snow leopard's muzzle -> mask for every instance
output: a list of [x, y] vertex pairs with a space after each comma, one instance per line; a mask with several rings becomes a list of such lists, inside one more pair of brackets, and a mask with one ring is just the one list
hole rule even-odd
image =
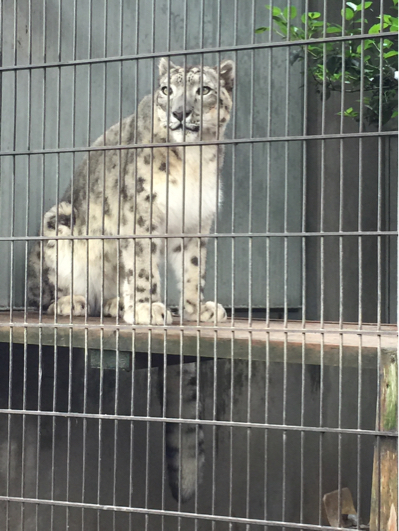
[[189, 101], [184, 102], [184, 98], [180, 97], [174, 101], [171, 111], [171, 115], [169, 123], [169, 126], [172, 131], [176, 131], [184, 128], [185, 130], [193, 132], [199, 132], [199, 125], [193, 121], [193, 104]]
[[170, 129], [174, 131], [179, 130], [184, 128], [189, 131], [195, 132], [199, 132], [199, 125], [196, 124], [190, 121], [190, 116], [192, 113], [192, 111], [186, 112], [186, 116], [184, 118], [184, 113], [181, 111], [174, 111], [173, 114], [174, 120], [172, 119], [169, 125]]

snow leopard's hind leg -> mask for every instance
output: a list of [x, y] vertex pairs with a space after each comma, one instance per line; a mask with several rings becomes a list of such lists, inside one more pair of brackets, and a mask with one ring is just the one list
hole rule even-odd
[[[201, 424], [195, 423], [166, 423], [166, 445], [165, 449], [169, 483], [173, 497], [178, 501], [186, 502], [194, 495], [202, 479], [205, 458], [204, 447], [204, 434]], [[166, 375], [161, 367], [159, 371], [159, 384], [161, 405], [166, 397], [166, 417], [198, 420], [201, 416], [202, 407], [198, 390], [197, 363], [189, 363], [182, 366], [176, 365], [168, 366]], [[180, 387], [182, 399], [180, 403]], [[163, 390], [166, 382], [166, 391]]]

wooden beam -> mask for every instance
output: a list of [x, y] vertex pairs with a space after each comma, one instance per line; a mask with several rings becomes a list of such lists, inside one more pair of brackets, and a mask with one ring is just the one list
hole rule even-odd
[[[396, 436], [380, 437], [376, 441], [374, 453], [370, 522], [370, 531], [387, 531], [392, 522], [392, 515], [397, 515], [398, 511], [398, 444]], [[382, 353], [380, 369], [380, 398], [377, 407], [377, 415], [376, 426], [377, 430], [397, 432], [398, 378], [397, 356], [392, 353]]]
[[378, 328], [374, 325], [362, 325], [361, 330], [355, 324], [346, 324], [340, 329], [336, 323], [326, 323], [322, 330], [318, 322], [307, 322], [303, 329], [301, 321], [291, 321], [285, 324], [281, 321], [272, 321], [267, 323], [263, 320], [254, 320], [250, 323], [243, 319], [221, 323], [216, 327], [211, 323], [201, 323], [200, 327], [193, 323], [185, 323], [182, 327], [176, 319], [171, 327], [132, 327], [124, 323], [116, 324], [115, 319], [107, 318], [102, 322], [97, 318], [90, 317], [86, 322], [84, 318], [75, 318], [71, 324], [68, 317], [57, 317], [56, 323], [53, 316], [43, 316], [40, 321], [37, 313], [25, 315], [21, 312], [13, 312], [11, 319], [9, 312], [0, 313], [0, 343], [7, 343], [27, 344], [97, 349], [129, 352], [192, 356], [206, 358], [229, 358], [320, 365], [358, 367], [361, 362], [362, 368], [377, 368], [378, 353], [382, 350], [396, 353], [397, 335], [397, 328], [391, 324]]

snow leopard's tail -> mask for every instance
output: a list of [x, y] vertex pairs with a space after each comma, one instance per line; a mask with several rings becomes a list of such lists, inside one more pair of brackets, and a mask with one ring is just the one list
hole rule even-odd
[[[204, 452], [204, 434], [201, 424], [181, 422], [183, 423], [166, 423], [166, 445], [165, 449], [169, 483], [173, 497], [182, 502], [188, 501], [194, 494], [202, 478], [203, 468], [205, 459]], [[166, 384], [166, 393], [163, 393], [164, 373], [162, 368], [159, 373], [161, 400], [166, 396], [166, 416], [170, 418], [195, 419], [201, 418], [201, 404], [199, 398], [197, 399], [197, 367], [195, 363], [183, 364], [182, 372], [179, 365], [167, 367]], [[181, 392], [181, 411], [180, 408], [180, 388]], [[180, 376], [182, 381], [180, 386]]]

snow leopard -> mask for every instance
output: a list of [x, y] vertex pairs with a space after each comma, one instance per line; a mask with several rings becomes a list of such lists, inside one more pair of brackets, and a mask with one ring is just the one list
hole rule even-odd
[[165, 254], [176, 274], [181, 292], [180, 310], [187, 320], [224, 322], [227, 313], [221, 304], [204, 300], [206, 242], [222, 196], [220, 176], [224, 153], [223, 145], [211, 143], [222, 139], [232, 111], [232, 94], [234, 82], [234, 61], [224, 60], [217, 67], [201, 66], [180, 67], [167, 58], [159, 60], [159, 84], [154, 93], [145, 97], [138, 106], [137, 113], [120, 120], [97, 139], [86, 157], [76, 170], [70, 185], [59, 203], [46, 212], [42, 220], [41, 233], [45, 238], [35, 243], [29, 256], [28, 273], [28, 302], [31, 307], [42, 308], [50, 314], [122, 316], [126, 323], [163, 325], [172, 323], [171, 311], [163, 303], [159, 267]]

